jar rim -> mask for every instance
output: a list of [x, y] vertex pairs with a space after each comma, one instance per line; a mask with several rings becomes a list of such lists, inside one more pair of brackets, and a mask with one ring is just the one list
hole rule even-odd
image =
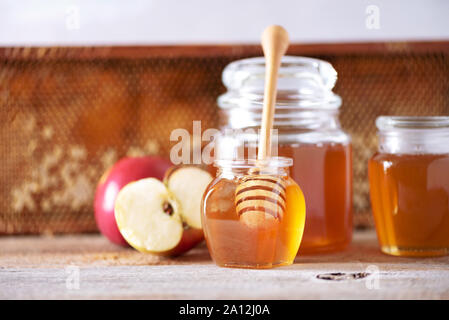
[[376, 120], [376, 125], [379, 131], [386, 131], [406, 129], [419, 130], [446, 129], [449, 129], [449, 116], [379, 116]]
[[256, 167], [275, 168], [285, 168], [293, 166], [293, 159], [288, 157], [270, 157], [262, 160], [254, 159], [218, 159], [214, 160], [214, 166], [218, 167], [227, 168], [231, 168], [248, 169]]

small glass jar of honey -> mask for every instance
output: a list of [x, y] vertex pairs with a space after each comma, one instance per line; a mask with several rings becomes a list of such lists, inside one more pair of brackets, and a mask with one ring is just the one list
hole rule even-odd
[[292, 159], [288, 158], [277, 157], [264, 160], [214, 160], [217, 167], [217, 176], [206, 189], [203, 199], [202, 208], [202, 222], [204, 234], [209, 251], [216, 264], [223, 267], [258, 268], [268, 268], [292, 264], [296, 256], [301, 241], [305, 220], [305, 201], [301, 190], [295, 182], [289, 177], [289, 168], [292, 164]]
[[[332, 91], [337, 79], [337, 73], [330, 63], [322, 60], [304, 57], [285, 56], [282, 60], [277, 83], [277, 98], [274, 119], [274, 128], [277, 132], [277, 149], [277, 155], [292, 158], [291, 177], [300, 187], [304, 193], [307, 209], [307, 219], [299, 254], [339, 251], [347, 247], [352, 237], [352, 152], [350, 136], [342, 130], [338, 119], [341, 98]], [[227, 90], [218, 100], [220, 111], [221, 131], [233, 130], [234, 144], [245, 144], [245, 157], [255, 157], [249, 153], [258, 142], [257, 130], [260, 126], [262, 114], [265, 72], [265, 58], [260, 57], [240, 60], [231, 63], [224, 69], [222, 78]], [[228, 146], [227, 142], [224, 147], [218, 146], [220, 152]]]
[[371, 203], [379, 242], [382, 252], [398, 256], [435, 256], [449, 254], [449, 117], [383, 117], [377, 119], [376, 124], [378, 129], [379, 143], [378, 152], [369, 160], [369, 174]]

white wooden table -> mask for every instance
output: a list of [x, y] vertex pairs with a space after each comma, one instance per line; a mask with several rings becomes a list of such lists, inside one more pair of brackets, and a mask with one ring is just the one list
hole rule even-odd
[[374, 231], [359, 231], [354, 234], [353, 244], [348, 250], [335, 254], [297, 257], [295, 265], [268, 270], [229, 269], [216, 267], [211, 260], [204, 244], [181, 257], [170, 259], [139, 253], [134, 250], [115, 246], [99, 235], [58, 236], [54, 237], [24, 236], [0, 236], [0, 299], [7, 299], [124, 299], [333, 299], [449, 299], [449, 257], [429, 258], [405, 258], [391, 257], [380, 253]]

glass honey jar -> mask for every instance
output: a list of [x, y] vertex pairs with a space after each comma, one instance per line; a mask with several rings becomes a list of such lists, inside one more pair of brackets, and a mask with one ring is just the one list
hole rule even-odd
[[[286, 56], [282, 61], [278, 77], [276, 109], [274, 120], [274, 127], [277, 132], [277, 155], [292, 158], [291, 177], [300, 187], [304, 193], [307, 210], [307, 216], [304, 234], [299, 253], [316, 253], [337, 251], [346, 248], [352, 237], [352, 157], [351, 138], [341, 129], [338, 117], [341, 98], [332, 91], [337, 79], [337, 73], [330, 63], [313, 58]], [[244, 157], [250, 157], [249, 152], [257, 143], [257, 130], [260, 126], [262, 113], [265, 69], [265, 59], [260, 57], [240, 60], [231, 63], [223, 70], [222, 79], [228, 91], [218, 98], [220, 110], [221, 132], [233, 131], [234, 145], [243, 144], [247, 151]], [[219, 152], [227, 146], [217, 145]]]
[[289, 176], [289, 169], [293, 163], [291, 158], [276, 157], [265, 160], [231, 160], [225, 159], [215, 160], [217, 175], [205, 191], [202, 204], [202, 225], [206, 241], [210, 254], [217, 265], [224, 267], [257, 268], [268, 268], [292, 264], [296, 256], [303, 234], [305, 219], [305, 206], [304, 197], [300, 188]]
[[371, 203], [379, 242], [382, 252], [392, 255], [401, 256], [435, 256], [449, 254], [449, 117], [388, 117], [382, 116], [375, 121], [378, 129], [379, 143], [378, 151], [369, 161], [369, 175]]

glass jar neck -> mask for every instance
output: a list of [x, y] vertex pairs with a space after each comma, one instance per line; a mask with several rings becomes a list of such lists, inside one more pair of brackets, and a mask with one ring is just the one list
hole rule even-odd
[[274, 157], [265, 160], [247, 159], [235, 159], [231, 160], [225, 159], [217, 159], [214, 163], [217, 168], [218, 168], [217, 175], [224, 176], [229, 178], [236, 177], [240, 177], [253, 174], [267, 175], [288, 176], [289, 174], [289, 168], [293, 165], [293, 159], [285, 157]]
[[[242, 177], [247, 175], [256, 174], [248, 168], [240, 168], [226, 167], [222, 167], [218, 166], [217, 175], [219, 176], [231, 178], [232, 177]], [[257, 174], [265, 175], [288, 176], [289, 176], [289, 167], [273, 167], [271, 168], [264, 168], [264, 170], [258, 171]]]
[[[273, 126], [280, 131], [287, 132], [293, 130], [297, 131], [332, 130], [337, 130], [341, 129], [338, 116], [339, 114], [338, 110], [330, 110], [315, 108], [316, 109], [286, 108], [282, 106], [277, 106]], [[242, 108], [235, 105], [235, 107], [226, 109], [220, 111], [221, 127], [224, 128], [236, 129], [259, 128], [262, 120], [262, 107], [251, 109]]]
[[449, 153], [449, 117], [380, 117], [375, 121], [378, 128], [379, 146], [378, 150], [380, 153], [397, 154], [445, 154]]

